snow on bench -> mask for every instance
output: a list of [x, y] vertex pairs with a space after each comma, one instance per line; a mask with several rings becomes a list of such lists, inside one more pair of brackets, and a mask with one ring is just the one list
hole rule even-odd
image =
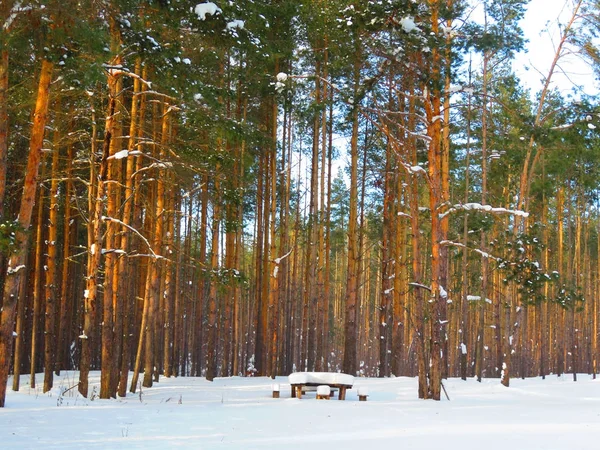
[[351, 389], [354, 383], [354, 377], [351, 375], [341, 373], [323, 372], [297, 372], [289, 375], [288, 377], [291, 387], [291, 396], [294, 397], [301, 398], [303, 388], [307, 386], [316, 387], [323, 385], [327, 385], [331, 388], [335, 388], [339, 389], [339, 400], [345, 400], [346, 389]]
[[317, 393], [316, 398], [319, 399], [324, 399], [329, 400], [331, 395], [331, 388], [327, 385], [319, 385], [317, 388]]

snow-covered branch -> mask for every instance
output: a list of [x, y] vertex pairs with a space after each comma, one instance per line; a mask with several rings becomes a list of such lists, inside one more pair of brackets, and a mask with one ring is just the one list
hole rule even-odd
[[275, 268], [274, 266], [272, 277], [277, 277], [279, 266], [283, 260], [289, 256], [290, 256], [294, 249], [294, 247], [292, 247], [289, 252], [282, 256], [275, 259], [271, 261], [275, 263]]
[[[34, 5], [22, 6], [21, 1], [16, 1], [12, 7], [8, 12], [8, 14], [2, 26], [2, 30], [8, 31], [19, 13], [30, 11], [34, 9]], [[43, 9], [44, 7], [40, 8]]]
[[409, 282], [408, 285], [414, 287], [424, 289], [429, 291], [430, 293], [431, 291], [431, 287], [419, 283], [413, 282]]
[[456, 204], [451, 207], [448, 211], [439, 215], [440, 218], [443, 218], [452, 213], [459, 211], [478, 211], [495, 214], [507, 214], [524, 217], [525, 218], [529, 216], [529, 213], [521, 210], [512, 210], [500, 207], [493, 207], [490, 205], [484, 205], [477, 203], [466, 203], [464, 204]]
[[132, 94], [135, 96], [144, 95], [151, 95], [165, 98], [166, 99], [173, 101], [177, 101], [178, 100], [174, 97], [157, 91], [151, 90], [146, 90], [144, 91], [137, 92]]
[[446, 246], [450, 246], [454, 247], [463, 248], [470, 251], [480, 254], [482, 257], [491, 259], [497, 261], [500, 259], [496, 257], [495, 257], [484, 251], [480, 249], [474, 248], [469, 247], [461, 243], [456, 242], [448, 240], [444, 240], [440, 242], [440, 245]]
[[150, 170], [155, 168], [162, 169], [169, 169], [173, 167], [173, 164], [169, 162], [155, 162], [148, 166], [140, 169], [132, 174], [132, 177], [134, 177], [140, 173], [144, 171]]
[[114, 65], [104, 64], [103, 66], [111, 76], [115, 77], [121, 75], [130, 77], [138, 80], [144, 84], [151, 89], [152, 87], [152, 82], [148, 81], [144, 79], [140, 76], [132, 72], [120, 65]]
[[7, 272], [8, 275], [13, 275], [26, 268], [26, 266], [24, 265], [20, 265], [14, 268], [10, 266], [8, 267]]
[[151, 257], [155, 259], [164, 259], [164, 257], [155, 253], [152, 249], [151, 245], [149, 242], [139, 231], [127, 224], [118, 219], [106, 216], [102, 216], [102, 221], [108, 221], [116, 223], [128, 229], [138, 235], [143, 241], [146, 245], [151, 253]]
[[295, 248], [291, 248], [289, 251], [289, 252], [282, 256], [274, 259], [273, 262], [278, 265], [281, 264], [281, 263], [283, 260], [291, 255], [294, 249]]

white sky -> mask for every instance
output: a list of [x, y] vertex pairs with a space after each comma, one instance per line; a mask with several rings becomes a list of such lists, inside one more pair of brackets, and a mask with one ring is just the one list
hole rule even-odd
[[[531, 88], [534, 94], [542, 88], [542, 78], [546, 76], [553, 60], [559, 36], [558, 20], [564, 25], [571, 18], [572, 8], [572, 0], [531, 0], [522, 25], [525, 36], [529, 41], [527, 45], [528, 52], [519, 54], [514, 64], [514, 68], [518, 76]], [[571, 55], [561, 60], [561, 68], [567, 75], [558, 72], [553, 75], [553, 85], [565, 93], [573, 88], [574, 83], [582, 87], [584, 92], [588, 94], [598, 93], [598, 84], [591, 68], [575, 55]]]

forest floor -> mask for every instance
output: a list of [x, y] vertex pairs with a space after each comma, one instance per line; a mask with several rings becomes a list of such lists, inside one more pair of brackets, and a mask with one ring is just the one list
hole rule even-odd
[[[445, 398], [440, 402], [417, 400], [417, 379], [404, 377], [387, 379], [357, 378], [345, 401], [317, 401], [313, 391], [301, 399], [291, 398], [287, 376], [273, 380], [266, 378], [220, 378], [211, 383], [201, 378], [161, 378], [158, 384], [124, 398], [108, 400], [82, 398], [73, 387], [77, 383], [78, 372], [65, 372], [55, 380], [55, 389], [43, 395], [41, 389], [43, 375], [37, 375], [39, 388], [29, 388], [29, 376], [23, 376], [21, 392], [9, 391], [5, 408], [0, 410], [0, 447], [6, 449], [28, 448], [93, 449], [133, 448], [154, 449], [181, 448], [214, 449], [358, 449], [365, 450], [382, 448], [464, 450], [476, 449], [495, 450], [571, 450], [600, 448], [600, 379], [594, 380], [588, 375], [579, 375], [577, 383], [570, 376], [511, 380], [511, 388], [504, 388], [497, 379], [488, 379], [479, 384], [476, 380], [449, 379], [444, 382], [451, 401]], [[92, 372], [89, 386], [95, 396], [99, 388], [99, 372]], [[370, 394], [367, 402], [358, 402], [357, 388], [366, 387]], [[282, 398], [272, 399], [272, 383], [280, 383]]]

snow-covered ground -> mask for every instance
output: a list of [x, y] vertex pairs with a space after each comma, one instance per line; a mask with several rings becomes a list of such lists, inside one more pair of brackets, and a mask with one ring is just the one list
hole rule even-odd
[[[22, 378], [22, 390], [17, 393], [9, 391], [5, 408], [0, 410], [0, 449], [32, 448], [89, 449], [137, 448], [252, 449], [375, 449], [490, 450], [568, 450], [600, 448], [600, 381], [583, 374], [575, 384], [570, 376], [541, 379], [513, 380], [510, 388], [502, 387], [498, 380], [485, 380], [482, 384], [472, 380], [451, 379], [444, 382], [451, 401], [424, 401], [416, 399], [417, 383], [413, 378], [372, 379], [357, 378], [353, 389], [348, 392], [346, 401], [316, 399], [312, 392], [299, 399], [291, 398], [287, 377], [272, 380], [265, 378], [233, 378], [219, 379], [212, 383], [200, 378], [162, 378], [154, 387], [119, 400], [84, 399], [76, 394], [76, 388], [60, 396], [62, 391], [75, 385], [78, 373], [63, 373], [50, 393], [42, 394], [40, 389], [29, 389], [27, 375]], [[369, 389], [368, 402], [358, 402], [357, 389], [360, 385]], [[281, 385], [281, 399], [271, 399], [273, 382]], [[98, 373], [93, 373], [91, 385], [98, 389]]]

